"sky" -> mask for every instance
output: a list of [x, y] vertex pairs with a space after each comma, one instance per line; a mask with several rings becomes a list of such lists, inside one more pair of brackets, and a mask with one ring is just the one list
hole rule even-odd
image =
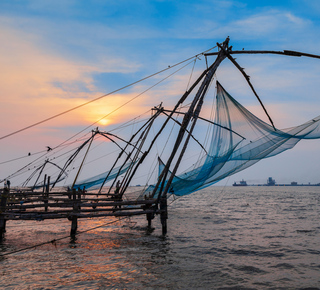
[[[304, 1], [222, 1], [207, 0], [187, 1], [105, 1], [39, 0], [29, 1], [1, 0], [0, 5], [0, 97], [1, 103], [0, 126], [0, 138], [11, 133], [111, 92], [213, 47], [230, 36], [230, 43], [234, 50], [293, 50], [320, 55], [320, 2], [316, 0]], [[278, 128], [284, 128], [298, 125], [320, 115], [319, 81], [320, 73], [320, 60], [313, 59], [266, 55], [262, 56], [238, 56], [237, 60], [250, 76], [253, 84]], [[19, 164], [5, 161], [26, 156], [30, 152], [39, 152], [49, 146], [53, 147], [130, 100], [145, 88], [142, 84], [138, 84], [109, 96], [25, 131], [0, 140], [0, 177], [4, 177]], [[219, 185], [229, 184], [244, 179], [250, 183], [265, 183], [270, 175], [279, 183], [288, 183], [294, 181], [301, 183], [320, 183], [320, 161], [319, 150], [320, 140], [301, 141], [295, 148], [280, 155], [260, 162], [252, 167], [223, 181]], [[179, 96], [181, 89], [190, 74], [190, 70], [175, 76], [175, 82], [168, 82], [167, 86], [144, 94], [99, 123], [104, 128], [123, 121], [145, 111], [162, 101], [170, 107]], [[218, 79], [231, 95], [258, 115], [263, 115], [255, 98], [241, 76], [228, 61], [224, 61], [217, 73]], [[195, 73], [205, 66], [203, 57]], [[20, 165], [28, 160], [22, 159]]]

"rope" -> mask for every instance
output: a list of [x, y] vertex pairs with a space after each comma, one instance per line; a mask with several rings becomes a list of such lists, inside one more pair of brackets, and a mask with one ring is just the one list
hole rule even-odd
[[[126, 105], [134, 100], [151, 89], [167, 79], [187, 66], [192, 62], [188, 62], [188, 63], [172, 73], [167, 76], [147, 89], [140, 93], [123, 104], [109, 113], [93, 123], [88, 126], [79, 132], [75, 134], [66, 140], [55, 147], [53, 149], [59, 148], [60, 147], [67, 142], [72, 139], [76, 136], [83, 132], [97, 123], [101, 120], [107, 117]], [[22, 168], [16, 172], [7, 177], [6, 178], [6, 179], [10, 178], [17, 173], [28, 167], [33, 163], [40, 159], [47, 154], [47, 150], [45, 150], [45, 154], [42, 155]], [[184, 61], [169, 68], [171, 68], [180, 64], [187, 61], [187, 60]], [[10, 135], [7, 136], [1, 137], [0, 140], [6, 137], [9, 137]], [[19, 132], [17, 131], [11, 134], [11, 135], [14, 134]], [[168, 69], [168, 68], [164, 70], [162, 71], [164, 71]], [[30, 127], [30, 126], [25, 128], [25, 129]], [[89, 102], [85, 103], [88, 104]], [[23, 130], [22, 128], [20, 131]], [[95, 100], [90, 101], [91, 102]], [[45, 122], [45, 121], [46, 120], [42, 121]], [[110, 93], [111, 94], [114, 92]]]
[[[0, 257], [8, 256], [9, 255], [20, 252], [32, 249], [43, 245], [50, 244], [50, 243], [54, 244], [58, 241], [68, 238], [70, 238], [70, 235], [55, 239], [45, 242], [41, 243], [31, 246], [27, 247], [17, 250], [2, 254], [0, 254]], [[117, 220], [110, 222], [82, 231], [78, 231], [74, 236], [79, 235], [104, 226], [109, 225], [111, 224], [127, 218], [128, 217], [123, 217], [125, 218], [120, 218]]]
[[[207, 52], [215, 48], [216, 46], [214, 47], [209, 49], [201, 53], [182, 61], [157, 72], [139, 80], [106, 94], [79, 105], [67, 110], [40, 121], [18, 130], [3, 136], [0, 139], [1, 140], [21, 132], [41, 124], [58, 117], [80, 108], [94, 102], [127, 88], [139, 83], [152, 77], [162, 73], [172, 68], [190, 60], [196, 58], [200, 55], [202, 55]], [[119, 109], [136, 98], [136, 97], [125, 103], [113, 111], [112, 112], [112, 113]]]
[[[38, 164], [36, 162], [42, 160], [42, 157], [51, 155], [51, 157], [53, 153], [48, 155], [47, 152], [48, 154], [47, 150], [43, 150], [45, 151], [42, 151], [32, 154], [29, 156], [21, 157], [16, 159], [10, 160], [0, 163], [0, 165], [5, 163], [17, 160], [17, 159], [30, 157], [32, 155], [34, 155], [45, 152], [45, 153], [40, 156], [15, 172], [11, 174], [4, 179], [7, 179], [12, 178], [24, 173], [29, 170], [30, 166], [34, 163]], [[75, 143], [82, 141], [82, 139], [78, 139], [69, 143], [64, 145], [64, 144], [65, 143], [70, 140], [74, 137], [82, 132], [84, 131], [82, 131], [74, 135], [70, 138], [66, 140], [52, 149], [51, 153], [53, 150], [62, 146], [69, 146]], [[73, 151], [75, 149], [74, 148], [70, 150], [52, 159], [52, 158], [48, 160], [52, 160], [60, 157]], [[5, 180], [3, 179], [4, 180], [0, 180], [0, 182], [3, 182]], [[36, 168], [37, 165], [36, 165], [32, 168]], [[88, 133], [84, 134], [87, 135]]]
[[194, 62], [191, 73], [189, 79], [186, 89], [186, 91], [188, 91], [190, 82], [192, 77], [193, 73], [197, 58], [196, 59], [195, 57]]

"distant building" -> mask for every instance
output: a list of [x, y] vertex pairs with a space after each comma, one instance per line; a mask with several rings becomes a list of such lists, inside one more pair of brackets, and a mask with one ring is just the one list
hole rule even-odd
[[275, 186], [275, 181], [276, 180], [272, 179], [272, 177], [269, 177], [267, 181], [267, 186]]

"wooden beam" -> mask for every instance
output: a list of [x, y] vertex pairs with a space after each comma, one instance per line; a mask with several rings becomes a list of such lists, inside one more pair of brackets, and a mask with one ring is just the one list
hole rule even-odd
[[[299, 57], [303, 56], [308, 57], [320, 59], [320, 55], [311, 54], [307, 53], [300, 52], [288, 50], [278, 51], [264, 50], [258, 51], [260, 50], [248, 50], [232, 51], [233, 50], [229, 51], [229, 54], [275, 54], [282, 55]], [[205, 56], [214, 56], [218, 55], [219, 52], [214, 52], [212, 53], [207, 53], [203, 55]]]
[[230, 50], [227, 50], [219, 44], [217, 43], [220, 49], [224, 51], [228, 59], [235, 65], [245, 78], [247, 81], [254, 94], [258, 100], [263, 109], [267, 116], [271, 124], [275, 131], [276, 131], [276, 129], [270, 116], [260, 98], [256, 92], [253, 86], [250, 81], [250, 77], [245, 73], [243, 69], [230, 54]]

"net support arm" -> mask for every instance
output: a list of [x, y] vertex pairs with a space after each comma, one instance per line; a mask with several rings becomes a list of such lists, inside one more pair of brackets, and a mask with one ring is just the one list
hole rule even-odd
[[[162, 110], [163, 115], [164, 114], [180, 126], [182, 126], [181, 122], [180, 122], [177, 120], [173, 118], [171, 117], [173, 116], [171, 116], [165, 112], [166, 110]], [[198, 143], [198, 144], [205, 152], [207, 155], [207, 151], [206, 150], [200, 142], [191, 134], [191, 138], [196, 142]], [[185, 129], [187, 133], [190, 133], [189, 130]], [[168, 110], [170, 113], [171, 111]]]
[[[300, 57], [302, 56], [307, 57], [320, 59], [320, 55], [311, 54], [307, 53], [300, 52], [288, 50], [279, 51], [259, 50], [240, 50], [235, 51], [229, 51], [229, 54], [274, 54], [290, 56]], [[218, 52], [214, 52], [212, 53], [207, 53], [203, 55], [205, 56], [213, 56], [218, 55]]]
[[276, 131], [276, 129], [272, 120], [270, 116], [260, 98], [256, 92], [253, 86], [250, 81], [250, 77], [244, 72], [244, 70], [236, 61], [230, 54], [229, 51], [225, 50], [221, 45], [217, 43], [217, 44], [222, 51], [223, 49], [228, 59], [235, 65], [245, 78], [247, 82], [252, 90], [254, 94], [258, 100], [263, 109], [267, 116], [271, 124], [275, 131]]
[[[198, 119], [200, 119], [211, 124], [227, 130], [235, 134], [241, 138], [245, 140], [246, 140], [246, 138], [233, 130], [227, 127], [221, 125], [210, 120], [203, 118], [199, 116], [198, 115]], [[173, 112], [170, 110], [165, 110], [164, 108], [163, 113], [168, 112]], [[174, 112], [177, 114], [187, 114], [184, 112]], [[171, 117], [175, 122], [177, 120], [175, 120]]]

